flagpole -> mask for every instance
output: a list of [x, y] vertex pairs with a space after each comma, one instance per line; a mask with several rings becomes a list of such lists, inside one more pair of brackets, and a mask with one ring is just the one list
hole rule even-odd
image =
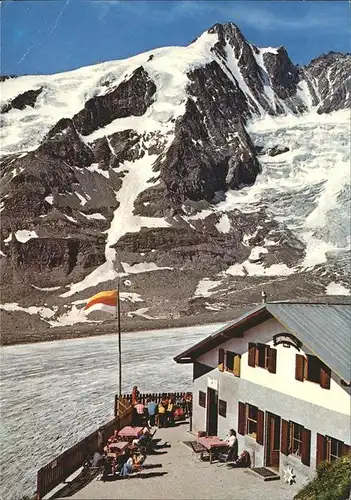
[[118, 346], [119, 368], [119, 384], [118, 389], [119, 395], [121, 398], [122, 392], [122, 367], [121, 346], [121, 334], [120, 313], [120, 285], [119, 278], [117, 278], [117, 320], [118, 342]]

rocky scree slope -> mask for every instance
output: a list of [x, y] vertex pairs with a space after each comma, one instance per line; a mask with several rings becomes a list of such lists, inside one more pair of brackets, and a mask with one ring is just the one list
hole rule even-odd
[[[235, 24], [216, 24], [187, 47], [162, 48], [121, 61], [115, 61], [56, 75], [1, 78], [2, 95], [1, 225], [2, 302], [41, 306], [34, 315], [39, 321], [58, 323], [72, 311], [72, 299], [84, 300], [94, 292], [113, 285], [114, 268], [124, 274], [129, 293], [125, 296], [124, 311], [128, 315], [138, 314], [146, 318], [184, 315], [228, 308], [237, 301], [250, 303], [257, 301], [263, 285], [276, 299], [324, 293], [324, 286], [340, 277], [336, 262], [307, 268], [302, 266], [307, 243], [259, 202], [249, 211], [227, 202], [235, 197], [235, 193], [250, 192], [262, 170], [263, 159], [290, 153], [283, 136], [269, 148], [254, 141], [249, 124], [271, 117], [295, 116], [301, 119], [310, 112], [321, 114], [346, 109], [350, 106], [351, 59], [349, 54], [330, 53], [314, 60], [306, 67], [294, 66], [284, 47], [260, 49], [247, 41]], [[326, 277], [316, 287], [313, 283], [314, 272]], [[72, 314], [65, 324], [77, 321]], [[51, 313], [44, 314], [44, 303]]]

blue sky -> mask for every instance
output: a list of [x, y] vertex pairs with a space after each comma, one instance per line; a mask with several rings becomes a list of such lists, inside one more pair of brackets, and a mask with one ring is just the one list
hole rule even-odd
[[14, 1], [1, 1], [1, 74], [31, 74], [60, 72], [103, 61], [123, 58], [161, 46], [186, 45], [216, 22], [234, 21], [249, 41], [259, 46], [285, 46], [294, 63], [306, 64], [313, 58], [330, 50], [339, 51], [350, 51], [349, 24], [349, 2], [337, 1], [282, 2], [266, 1], [222, 1], [217, 0], [197, 1], [137, 1], [133, 0], [115, 1], [60, 0]]

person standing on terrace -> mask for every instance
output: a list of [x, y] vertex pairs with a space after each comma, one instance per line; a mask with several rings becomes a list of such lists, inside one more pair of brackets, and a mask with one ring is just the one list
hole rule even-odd
[[143, 425], [143, 419], [145, 408], [145, 406], [140, 402], [142, 401], [138, 400], [136, 406], [135, 404], [135, 408], [137, 416], [138, 425]]
[[150, 426], [155, 426], [155, 418], [157, 411], [157, 407], [158, 407], [155, 401], [154, 401], [150, 398], [148, 398], [147, 401], [147, 407], [149, 418]]
[[136, 405], [139, 398], [140, 391], [139, 393], [138, 389], [136, 385], [133, 387], [132, 394], [132, 405], [134, 406]]

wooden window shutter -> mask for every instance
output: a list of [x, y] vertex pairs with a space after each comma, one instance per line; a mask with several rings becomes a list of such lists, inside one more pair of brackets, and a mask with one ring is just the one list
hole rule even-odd
[[225, 353], [224, 349], [220, 348], [218, 352], [218, 369], [223, 372], [224, 371], [224, 367]]
[[232, 366], [230, 367], [232, 372], [234, 373], [235, 367], [235, 359], [236, 355], [233, 353], [232, 352], [233, 357], [232, 358]]
[[305, 465], [309, 466], [310, 464], [311, 441], [311, 431], [307, 429], [303, 429], [302, 434], [302, 443], [301, 458], [301, 462]]
[[350, 446], [343, 443], [342, 446], [342, 456], [346, 455], [350, 453], [351, 453], [351, 448]]
[[320, 385], [321, 387], [326, 389], [330, 389], [330, 385], [331, 371], [327, 366], [323, 365], [320, 369]]
[[257, 419], [257, 427], [256, 438], [256, 442], [262, 445], [264, 441], [264, 412], [260, 410], [258, 410]]
[[285, 455], [289, 455], [289, 422], [283, 419], [281, 421], [281, 453]]
[[301, 381], [305, 380], [304, 379], [304, 376], [306, 360], [304, 356], [296, 353], [295, 377], [295, 379]]
[[256, 365], [256, 344], [254, 343], [249, 343], [248, 346], [248, 365], [252, 367], [255, 367]]
[[245, 435], [246, 433], [246, 404], [244, 403], [239, 402], [238, 405], [238, 433], [242, 435]]
[[236, 377], [240, 377], [241, 359], [241, 355], [236, 355], [234, 358], [234, 369], [233, 367], [234, 374]]
[[277, 350], [269, 347], [268, 350], [268, 371], [271, 373], [276, 373], [276, 362]]
[[321, 435], [322, 434], [317, 433], [317, 444], [316, 461], [316, 465], [317, 465], [321, 462], [326, 459], [326, 440], [325, 436]]

